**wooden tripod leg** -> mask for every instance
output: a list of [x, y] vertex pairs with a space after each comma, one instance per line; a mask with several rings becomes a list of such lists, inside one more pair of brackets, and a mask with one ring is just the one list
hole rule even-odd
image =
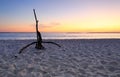
[[31, 45], [36, 43], [38, 42], [33, 42], [25, 46], [21, 49], [20, 48], [19, 54], [23, 52], [22, 51]]
[[[27, 45], [21, 49], [20, 50], [18, 53], [19, 54], [21, 54], [23, 51], [25, 49], [31, 45], [36, 43], [38, 42], [33, 42]], [[15, 59], [16, 58], [19, 56], [15, 55]]]
[[41, 42], [44, 43], [50, 43], [55, 45], [59, 47], [62, 47], [60, 45], [54, 42]]

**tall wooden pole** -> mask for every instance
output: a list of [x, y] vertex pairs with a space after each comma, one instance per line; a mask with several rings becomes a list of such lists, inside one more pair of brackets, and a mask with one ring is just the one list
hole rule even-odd
[[38, 42], [38, 34], [37, 36], [38, 28], [38, 21], [36, 15], [35, 9], [33, 9], [34, 14], [36, 23], [36, 30], [37, 40]]
[[36, 47], [34, 48], [39, 49], [44, 49], [44, 47], [42, 45], [42, 39], [41, 34], [38, 29], [38, 22], [36, 14], [35, 9], [33, 9], [34, 14], [36, 23], [36, 30], [37, 40]]

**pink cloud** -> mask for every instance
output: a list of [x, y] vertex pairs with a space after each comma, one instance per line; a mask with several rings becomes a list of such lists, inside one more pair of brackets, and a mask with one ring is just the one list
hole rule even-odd
[[51, 22], [53, 23], [45, 24], [41, 24], [38, 26], [45, 27], [51, 27], [60, 26], [60, 23], [56, 22]]

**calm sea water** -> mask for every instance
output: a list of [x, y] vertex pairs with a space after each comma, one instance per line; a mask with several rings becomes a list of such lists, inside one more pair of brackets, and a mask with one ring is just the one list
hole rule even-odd
[[[45, 39], [120, 39], [120, 33], [40, 33], [42, 34], [42, 38]], [[11, 39], [12, 40], [18, 40], [21, 39], [19, 40], [32, 39], [36, 39], [36, 33], [28, 32], [30, 33], [10, 33], [6, 32], [4, 33], [0, 33], [0, 40], [4, 39], [5, 40]]]

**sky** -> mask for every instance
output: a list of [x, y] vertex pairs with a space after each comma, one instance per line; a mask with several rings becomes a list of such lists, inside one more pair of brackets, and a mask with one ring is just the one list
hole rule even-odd
[[0, 32], [35, 32], [35, 21], [33, 11], [34, 8], [36, 11], [37, 17], [39, 21], [39, 31], [44, 32], [120, 32], [120, 0], [0, 0]]

